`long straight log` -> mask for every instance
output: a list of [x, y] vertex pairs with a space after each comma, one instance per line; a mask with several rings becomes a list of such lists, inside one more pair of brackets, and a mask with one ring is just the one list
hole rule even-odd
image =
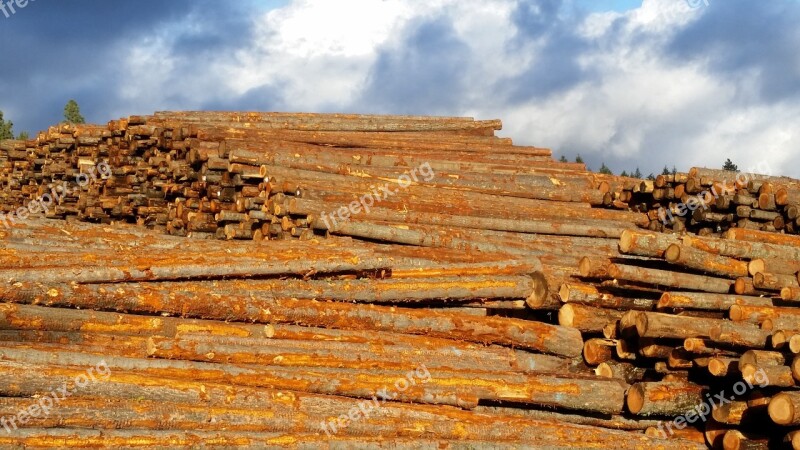
[[748, 266], [746, 262], [734, 259], [711, 254], [685, 245], [675, 244], [671, 244], [664, 253], [665, 259], [669, 262], [693, 269], [702, 271], [729, 278], [744, 277], [748, 275]]
[[450, 314], [405, 308], [381, 307], [370, 305], [341, 304], [292, 299], [258, 299], [246, 296], [217, 293], [211, 281], [206, 289], [195, 283], [184, 292], [168, 292], [159, 287], [121, 284], [76, 286], [31, 284], [23, 288], [0, 293], [8, 301], [27, 303], [45, 302], [56, 306], [131, 311], [153, 314], [165, 313], [186, 315], [198, 318], [268, 323], [299, 323], [327, 328], [388, 331], [511, 345], [553, 354], [571, 357], [580, 355], [583, 343], [578, 330], [518, 319]]
[[679, 383], [646, 382], [633, 384], [628, 392], [626, 402], [629, 410], [634, 414], [644, 416], [655, 415], [678, 416], [692, 410], [704, 401], [702, 394], [704, 390], [702, 386], [693, 384]]
[[773, 302], [770, 298], [722, 294], [705, 293], [697, 292], [665, 292], [658, 301], [657, 308], [683, 308], [703, 310], [722, 311], [726, 311], [735, 305], [760, 306], [772, 306]]
[[674, 288], [716, 293], [728, 293], [734, 281], [704, 276], [672, 272], [663, 270], [646, 268], [619, 264], [613, 264], [609, 270], [609, 272], [614, 278], [624, 280], [665, 286]]

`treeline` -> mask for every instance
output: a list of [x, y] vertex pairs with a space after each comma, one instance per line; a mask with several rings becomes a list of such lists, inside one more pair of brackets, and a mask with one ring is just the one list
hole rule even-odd
[[[624, 169], [619, 175], [625, 177], [640, 178], [638, 179], [645, 178], [651, 180], [655, 180], [656, 176], [652, 172], [645, 177], [637, 166], [634, 171], [629, 172]], [[734, 164], [730, 159], [726, 159], [722, 166], [723, 170], [738, 172], [738, 165]], [[603, 162], [601, 166], [597, 172], [603, 174], [614, 175], [613, 171]], [[660, 175], [676, 174], [677, 170], [674, 165], [671, 170], [665, 165]], [[580, 155], [577, 155], [574, 162], [579, 163], [585, 163]], [[569, 162], [566, 156], [562, 155], [559, 162]], [[592, 171], [592, 170], [587, 164], [587, 170]]]
[[[27, 131], [21, 131], [19, 134], [15, 135], [13, 129], [13, 122], [5, 120], [3, 111], [0, 110], [0, 140], [12, 139], [27, 140], [31, 138]], [[74, 100], [69, 100], [64, 109], [64, 122], [69, 123], [75, 123], [80, 124], [85, 123], [85, 118], [81, 115], [78, 103]]]

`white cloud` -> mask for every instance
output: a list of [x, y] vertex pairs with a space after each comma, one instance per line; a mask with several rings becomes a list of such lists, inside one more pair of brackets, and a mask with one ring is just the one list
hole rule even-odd
[[[409, 30], [419, 23], [447, 16], [458, 39], [469, 49], [469, 58], [462, 63], [464, 80], [437, 80], [442, 90], [464, 85], [458, 106], [443, 105], [448, 114], [504, 119], [504, 135], [514, 137], [516, 142], [548, 147], [597, 162], [605, 160], [618, 171], [639, 165], [645, 173], [673, 164], [684, 171], [693, 165], [720, 166], [726, 157], [736, 161], [741, 168], [757, 164], [762, 159], [792, 175], [800, 175], [796, 153], [800, 140], [793, 123], [800, 114], [800, 107], [787, 103], [765, 104], [758, 99], [757, 71], [727, 78], [711, 71], [706, 60], [680, 61], [665, 53], [663, 46], [677, 32], [713, 10], [713, 6], [689, 9], [683, 0], [645, 0], [641, 7], [627, 12], [597, 12], [580, 19], [553, 18], [566, 21], [536, 37], [526, 37], [513, 23], [515, 0], [439, 0], [424, 2], [405, 0], [297, 0], [284, 7], [253, 17], [255, 33], [253, 41], [221, 60], [196, 63], [205, 73], [187, 74], [184, 88], [198, 105], [223, 95], [240, 96], [260, 86], [278, 86], [286, 109], [311, 111], [328, 110], [352, 111], [363, 94], [380, 52], [402, 51]], [[590, 48], [563, 57], [574, 57], [587, 75], [564, 90], [522, 101], [507, 96], [512, 83], [526, 70], [560, 58], [558, 45], [546, 45], [554, 32], [588, 40]], [[130, 51], [127, 67], [130, 73], [126, 99], [143, 92], [164, 95], [158, 86], [179, 75], [171, 74], [171, 59], [160, 54], [164, 47], [146, 42]]]

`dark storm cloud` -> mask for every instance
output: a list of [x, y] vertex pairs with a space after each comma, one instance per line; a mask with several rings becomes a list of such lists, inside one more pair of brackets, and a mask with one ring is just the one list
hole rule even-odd
[[458, 38], [450, 19], [442, 17], [412, 25], [402, 38], [400, 44], [382, 49], [370, 73], [360, 104], [368, 110], [412, 114], [427, 114], [458, 110], [466, 90], [465, 77], [472, 54], [467, 45]]
[[556, 95], [596, 76], [592, 71], [582, 68], [578, 63], [578, 57], [592, 49], [592, 44], [576, 34], [577, 25], [582, 18], [580, 10], [565, 11], [563, 0], [543, 0], [538, 2], [522, 0], [517, 3], [511, 19], [517, 30], [517, 39], [510, 43], [511, 50], [520, 52], [529, 51], [527, 47], [533, 43], [541, 46], [536, 56], [520, 75], [500, 83], [498, 88], [507, 92], [508, 101], [513, 105]]
[[[136, 1], [74, 0], [68, 1], [36, 0], [9, 18], [0, 17], [0, 38], [3, 42], [3, 63], [0, 67], [0, 107], [15, 124], [16, 131], [41, 129], [61, 119], [62, 107], [70, 97], [77, 99], [89, 121], [106, 122], [115, 110], [126, 109], [119, 95], [125, 78], [125, 59], [129, 48], [150, 37], [164, 35], [169, 38], [167, 56], [178, 55], [175, 69], [163, 94], [164, 104], [146, 106], [150, 109], [179, 108], [189, 94], [180, 80], [187, 74], [200, 73], [207, 62], [215, 58], [228, 58], [235, 47], [250, 40], [250, 15], [238, 6], [246, 3], [179, 0], [161, 1], [152, 0]], [[190, 23], [187, 27], [176, 26], [183, 22]], [[8, 110], [14, 110], [13, 118]]]
[[727, 79], [745, 77], [757, 72], [760, 98], [752, 100], [774, 103], [784, 101], [796, 101], [800, 96], [800, 2], [793, 0], [752, 1], [748, 0], [715, 0], [702, 17], [677, 33], [667, 49], [670, 56], [677, 60], [709, 60], [709, 69], [716, 75]]
[[285, 104], [282, 94], [284, 90], [285, 82], [274, 84], [268, 84], [251, 89], [239, 96], [227, 97], [222, 97], [212, 101], [206, 102], [201, 109], [215, 110], [256, 111], [291, 111], [293, 106]]

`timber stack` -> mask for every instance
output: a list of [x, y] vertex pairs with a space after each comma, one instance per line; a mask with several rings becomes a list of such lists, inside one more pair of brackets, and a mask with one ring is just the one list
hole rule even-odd
[[[501, 122], [456, 118], [259, 113], [165, 112], [93, 125], [58, 125], [29, 141], [0, 142], [0, 208], [4, 208], [0, 277], [0, 362], [3, 417], [14, 419], [13, 432], [0, 438], [4, 445], [191, 446], [204, 442], [220, 446], [383, 448], [386, 438], [397, 448], [800, 448], [800, 282], [800, 241], [788, 227], [749, 226], [736, 220], [657, 227], [659, 204], [645, 181], [590, 173], [580, 164], [555, 162], [547, 149], [519, 146], [495, 135]], [[66, 381], [70, 396], [46, 414], [19, 416], [19, 412]], [[765, 191], [793, 185], [794, 180], [755, 177]], [[711, 173], [691, 169], [703, 188]]]
[[764, 175], [771, 172], [768, 164], [762, 163], [758, 170], [741, 172], [693, 167], [686, 173], [677, 172], [660, 175], [653, 180], [619, 179], [607, 197], [607, 203], [623, 209], [630, 209], [646, 213], [650, 220], [649, 229], [658, 231], [670, 230], [678, 232], [689, 230], [700, 235], [717, 235], [733, 227], [756, 230], [800, 234], [800, 181], [786, 177]]

